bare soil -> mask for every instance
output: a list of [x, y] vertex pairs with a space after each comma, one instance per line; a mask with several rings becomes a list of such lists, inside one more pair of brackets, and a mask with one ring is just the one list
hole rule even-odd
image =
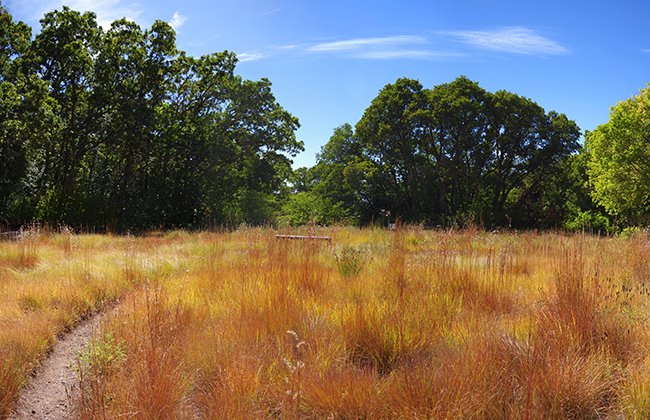
[[72, 330], [64, 334], [53, 347], [51, 352], [43, 362], [28, 385], [22, 390], [15, 410], [10, 419], [70, 419], [79, 417], [78, 407], [80, 394], [78, 365], [79, 357], [98, 328], [105, 312], [99, 312], [78, 323]]

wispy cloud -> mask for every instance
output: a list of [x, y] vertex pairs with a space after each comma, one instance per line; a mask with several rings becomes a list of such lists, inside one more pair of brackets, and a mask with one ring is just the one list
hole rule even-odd
[[96, 14], [98, 23], [107, 30], [113, 21], [123, 18], [137, 22], [140, 18], [143, 12], [142, 6], [135, 2], [128, 0], [14, 0], [10, 3], [11, 9], [19, 9], [23, 11], [25, 15], [30, 16], [33, 24], [38, 24], [38, 20], [47, 12], [54, 10], [61, 10], [64, 4], [74, 10], [78, 10], [83, 12], [90, 11]]
[[468, 30], [460, 31], [443, 32], [440, 34], [452, 36], [464, 43], [480, 49], [514, 54], [529, 55], [561, 55], [569, 53], [569, 50], [555, 41], [540, 34], [536, 31], [532, 29], [524, 27], [509, 27], [501, 29], [489, 31]]
[[411, 59], [415, 60], [420, 59], [445, 59], [456, 58], [464, 56], [466, 54], [456, 53], [442, 52], [423, 50], [380, 50], [378, 51], [364, 51], [353, 55], [354, 58], [367, 59], [387, 60], [402, 59]]
[[357, 38], [334, 41], [300, 44], [292, 44], [269, 47], [262, 52], [253, 52], [238, 54], [240, 62], [254, 61], [281, 55], [287, 56], [316, 55], [333, 55], [355, 59], [378, 60], [416, 59], [425, 60], [450, 58], [459, 56], [459, 54], [432, 50], [427, 47], [428, 41], [425, 37], [412, 35], [396, 35], [385, 37]]
[[260, 17], [272, 15], [276, 14], [283, 10], [283, 8], [281, 7], [279, 7], [277, 8], [263, 12], [258, 15]]
[[304, 52], [315, 54], [334, 54], [345, 57], [357, 59], [380, 60], [417, 59], [423, 60], [440, 59], [458, 56], [458, 54], [441, 51], [432, 50], [429, 45], [429, 40], [423, 36], [413, 35], [393, 35], [395, 36], [359, 38], [355, 38], [335, 41], [322, 42], [309, 45], [304, 48]]
[[650, 49], [642, 49], [641, 52], [646, 53], [650, 53]]
[[268, 58], [279, 55], [285, 55], [295, 53], [299, 53], [304, 46], [299, 45], [295, 44], [286, 44], [288, 45], [272, 46], [259, 50], [237, 54], [237, 57], [240, 63], [257, 61], [263, 59]]
[[263, 58], [267, 55], [260, 53], [241, 53], [236, 55], [240, 63], [247, 62], [257, 61]]
[[[302, 55], [323, 56], [332, 55], [337, 57], [368, 60], [451, 60], [469, 56], [467, 49], [458, 43], [467, 45], [475, 49], [511, 54], [535, 56], [561, 55], [568, 54], [569, 50], [550, 38], [545, 37], [534, 30], [523, 27], [512, 27], [491, 31], [477, 30], [434, 32], [428, 37], [417, 35], [399, 35], [379, 37], [365, 37], [271, 47], [238, 55], [241, 62], [254, 61], [279, 56], [298, 56]], [[434, 48], [433, 44], [446, 46], [442, 49]], [[450, 41], [450, 37], [457, 42]]]
[[319, 43], [311, 46], [305, 50], [315, 52], [337, 52], [356, 51], [368, 48], [379, 48], [394, 47], [409, 44], [423, 44], [427, 42], [425, 38], [420, 36], [406, 35], [397, 35], [397, 36], [366, 38], [360, 38], [343, 40], [339, 41]]
[[186, 22], [188, 18], [177, 11], [173, 14], [172, 18], [169, 23], [172, 28], [176, 31]]

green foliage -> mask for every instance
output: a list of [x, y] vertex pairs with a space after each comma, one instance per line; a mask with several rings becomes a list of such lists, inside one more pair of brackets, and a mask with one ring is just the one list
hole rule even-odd
[[242, 190], [235, 195], [233, 202], [230, 203], [227, 220], [229, 225], [236, 226], [243, 224], [254, 225], [269, 225], [275, 223], [276, 207], [276, 201], [273, 195], [255, 191], [247, 190]]
[[636, 96], [621, 102], [612, 108], [609, 121], [586, 135], [585, 144], [588, 156], [588, 174], [593, 187], [592, 194], [595, 201], [604, 206], [608, 213], [621, 217], [627, 222], [633, 224], [646, 225], [650, 224], [650, 84]]
[[574, 231], [609, 233], [612, 231], [612, 227], [608, 218], [601, 213], [590, 210], [585, 211], [578, 211], [575, 215], [565, 222], [564, 227], [569, 230]]
[[297, 226], [311, 224], [326, 225], [336, 222], [344, 222], [349, 221], [349, 215], [347, 211], [341, 203], [331, 203], [329, 200], [311, 192], [298, 192], [290, 196], [283, 205], [281, 211], [278, 221], [280, 225]]
[[342, 277], [351, 279], [357, 277], [368, 263], [368, 256], [366, 250], [350, 246], [344, 246], [338, 252], [334, 254], [334, 256], [338, 270]]
[[627, 227], [622, 230], [618, 233], [618, 236], [623, 238], [628, 239], [632, 238], [638, 235], [643, 235], [645, 231], [641, 228], [637, 226], [630, 226], [632, 227]]
[[332, 209], [330, 218], [339, 221], [344, 218], [348, 221], [357, 221], [366, 203], [363, 196], [355, 191], [351, 184], [352, 181], [345, 172], [361, 159], [362, 153], [361, 145], [354, 134], [353, 128], [349, 124], [345, 124], [336, 128], [328, 143], [322, 147], [321, 151], [317, 156], [317, 164], [306, 173], [302, 175], [302, 184], [300, 188], [310, 191], [322, 198], [330, 206], [338, 206], [345, 209], [344, 213], [339, 209]]
[[157, 20], [148, 30], [124, 19], [115, 21], [106, 32], [100, 28], [93, 13], [82, 13], [66, 8], [45, 14], [41, 29], [31, 43], [28, 26], [13, 22], [10, 15], [0, 7], [0, 161], [0, 224], [19, 225], [31, 220], [97, 229], [130, 230], [218, 225], [234, 222], [267, 223], [273, 219], [277, 201], [291, 172], [291, 157], [303, 149], [303, 144], [294, 137], [299, 122], [276, 102], [269, 80], [249, 81], [235, 75], [236, 55], [226, 51], [193, 58], [176, 48], [176, 35], [169, 24]]
[[319, 155], [317, 165], [302, 175], [301, 189], [327, 198], [333, 203], [340, 203], [363, 223], [379, 218], [383, 209], [408, 222], [425, 222], [430, 225], [462, 226], [470, 222], [489, 226], [542, 227], [561, 226], [566, 213], [565, 195], [557, 186], [572, 183], [564, 171], [568, 157], [578, 149], [579, 128], [564, 115], [545, 111], [531, 100], [505, 91], [489, 93], [465, 76], [427, 90], [416, 80], [403, 78], [384, 87], [366, 110], [354, 131], [350, 125], [339, 126]]
[[90, 369], [93, 373], [101, 375], [106, 373], [113, 368], [126, 359], [126, 349], [124, 340], [116, 340], [110, 332], [101, 337], [91, 340], [86, 349], [81, 355], [80, 359], [83, 364]]
[[31, 32], [27, 25], [20, 22], [14, 22], [11, 16], [0, 4], [0, 163], [0, 223], [10, 217], [11, 203], [20, 192], [22, 180], [26, 174], [28, 165], [25, 138], [26, 122], [22, 117], [25, 111], [22, 100], [25, 89], [25, 81], [20, 75], [19, 69], [22, 58], [27, 49]]

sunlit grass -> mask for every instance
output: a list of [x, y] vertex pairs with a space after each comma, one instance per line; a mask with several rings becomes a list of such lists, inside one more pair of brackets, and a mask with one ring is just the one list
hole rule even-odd
[[60, 334], [84, 317], [114, 302], [136, 286], [152, 278], [168, 276], [183, 269], [181, 260], [177, 258], [177, 248], [188, 244], [173, 243], [169, 240], [156, 240], [90, 235], [72, 235], [68, 230], [61, 234], [55, 235], [38, 232], [27, 232], [20, 241], [0, 243], [0, 417], [7, 414], [15, 402], [18, 392]]
[[[220, 234], [175, 232], [140, 238], [66, 235], [38, 237], [28, 247], [20, 242], [0, 245], [3, 301], [0, 329], [2, 350], [14, 348], [1, 367], [0, 382], [20, 384], [60, 331], [84, 314], [120, 297], [121, 303], [94, 340], [102, 356], [83, 365], [83, 416], [112, 418], [120, 416], [231, 418], [287, 417], [408, 418], [545, 418], [648, 417], [650, 372], [646, 348], [650, 345], [650, 238], [640, 235], [629, 239], [557, 234], [496, 234], [473, 229], [462, 231], [426, 231], [416, 227], [393, 232], [375, 229], [332, 228], [321, 231], [306, 229], [289, 233], [330, 235], [333, 243], [277, 240], [274, 231], [254, 228]], [[15, 394], [4, 393], [3, 408], [10, 406]], [[30, 263], [20, 262], [25, 251]]]

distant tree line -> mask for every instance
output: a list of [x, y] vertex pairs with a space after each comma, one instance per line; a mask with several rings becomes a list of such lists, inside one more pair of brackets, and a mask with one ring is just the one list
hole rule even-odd
[[585, 146], [579, 145], [580, 131], [577, 125], [562, 114], [547, 112], [531, 100], [506, 91], [488, 92], [466, 77], [460, 77], [452, 82], [425, 89], [418, 81], [404, 78], [384, 87], [366, 110], [356, 127], [346, 124], [336, 128], [328, 143], [321, 148], [315, 167], [295, 170], [293, 182], [294, 194], [284, 206], [290, 223], [303, 223], [309, 219], [324, 223], [345, 220], [363, 224], [398, 217], [403, 221], [443, 227], [474, 224], [486, 227], [547, 228], [609, 232], [629, 226], [648, 226], [650, 218], [650, 88], [646, 88], [638, 96], [616, 106], [609, 122], [586, 134]]
[[93, 13], [80, 13], [66, 8], [45, 14], [35, 38], [26, 24], [15, 21], [0, 5], [0, 227], [11, 228], [34, 222], [90, 229], [119, 231], [177, 227], [198, 228], [238, 224], [383, 223], [398, 217], [403, 221], [443, 227], [477, 224], [485, 227], [562, 228], [608, 232], [628, 226], [647, 226], [650, 222], [650, 88], [613, 108], [609, 122], [586, 134], [581, 146], [579, 127], [563, 114], [546, 111], [530, 99], [505, 91], [489, 92], [465, 77], [427, 89], [415, 80], [403, 78], [383, 88], [354, 127], [348, 124], [337, 127], [312, 168], [291, 169], [291, 158], [304, 149], [295, 136], [298, 120], [276, 103], [269, 80], [249, 81], [235, 75], [236, 56], [228, 51], [194, 58], [176, 49], [174, 29], [159, 20], [146, 30], [127, 20], [116, 20], [108, 31], [100, 28]]

